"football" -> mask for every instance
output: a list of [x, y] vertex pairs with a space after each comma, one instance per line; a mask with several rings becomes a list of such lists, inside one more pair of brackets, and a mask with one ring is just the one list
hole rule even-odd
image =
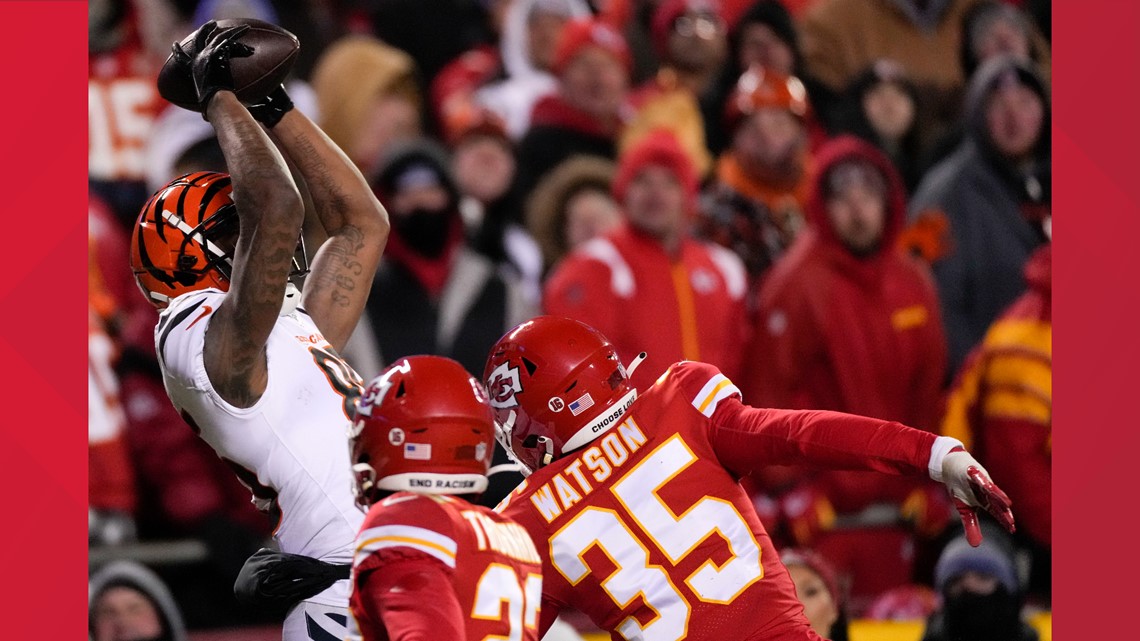
[[[277, 25], [254, 19], [225, 19], [217, 21], [218, 28], [228, 28], [247, 24], [250, 28], [237, 40], [255, 50], [251, 56], [231, 59], [231, 66], [236, 95], [241, 102], [252, 103], [263, 98], [284, 81], [291, 69], [299, 52], [300, 44], [295, 35]], [[172, 53], [160, 71], [158, 78], [158, 89], [161, 96], [169, 102], [192, 111], [199, 111], [197, 93], [187, 65], [178, 63]], [[198, 52], [195, 44], [196, 30], [181, 41], [180, 46], [192, 59]]]

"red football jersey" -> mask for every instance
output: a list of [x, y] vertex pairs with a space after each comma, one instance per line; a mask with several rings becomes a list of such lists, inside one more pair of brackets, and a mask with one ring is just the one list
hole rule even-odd
[[[524, 641], [538, 641], [538, 618], [542, 581], [540, 557], [527, 531], [505, 517], [487, 509], [450, 496], [399, 492], [372, 506], [360, 530], [355, 547], [348, 628], [350, 641], [382, 641], [396, 636], [390, 632], [418, 616], [420, 621], [430, 621], [434, 633], [444, 630], [465, 630], [465, 639], [480, 641], [488, 637]], [[424, 579], [415, 579], [393, 591], [387, 579], [416, 563], [444, 572], [451, 585], [424, 583]], [[370, 604], [387, 599], [389, 604], [380, 615]], [[410, 591], [414, 596], [403, 602], [393, 600]], [[409, 615], [409, 611], [419, 608], [421, 612]]]
[[935, 436], [894, 423], [832, 412], [770, 410], [744, 406], [734, 384], [711, 365], [685, 361], [674, 365], [629, 408], [624, 420], [582, 450], [538, 470], [495, 509], [528, 529], [544, 557], [542, 632], [565, 606], [580, 610], [617, 639], [653, 641], [747, 639], [772, 641], [821, 639], [809, 627], [788, 574], [738, 478], [764, 464], [813, 463], [830, 467], [916, 474], [926, 473]]

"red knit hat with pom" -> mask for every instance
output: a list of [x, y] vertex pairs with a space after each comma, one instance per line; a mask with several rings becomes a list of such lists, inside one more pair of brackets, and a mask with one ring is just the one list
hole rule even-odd
[[613, 194], [619, 203], [623, 203], [629, 185], [641, 170], [649, 166], [662, 166], [672, 171], [685, 192], [690, 211], [694, 211], [699, 187], [699, 180], [691, 159], [682, 147], [673, 133], [666, 129], [654, 129], [633, 145], [619, 158], [617, 170], [612, 185]]

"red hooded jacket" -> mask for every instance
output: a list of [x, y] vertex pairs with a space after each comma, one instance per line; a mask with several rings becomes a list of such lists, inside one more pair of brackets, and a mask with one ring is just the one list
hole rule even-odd
[[[933, 281], [923, 264], [895, 250], [895, 242], [905, 220], [904, 191], [896, 171], [879, 151], [855, 138], [844, 135], [821, 149], [807, 212], [810, 228], [803, 232], [760, 284], [753, 338], [746, 351], [740, 385], [746, 403], [766, 407], [833, 410], [892, 420], [933, 432], [941, 413], [941, 389], [947, 353]], [[852, 254], [835, 234], [827, 218], [821, 180], [836, 163], [854, 158], [866, 159], [880, 170], [888, 182], [887, 222], [878, 252], [864, 259]], [[873, 502], [901, 500], [912, 484], [888, 477], [838, 471], [822, 475], [823, 487], [839, 512], [856, 511]]]

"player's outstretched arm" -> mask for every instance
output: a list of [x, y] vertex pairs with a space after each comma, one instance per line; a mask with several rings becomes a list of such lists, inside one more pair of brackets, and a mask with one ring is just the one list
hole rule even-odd
[[376, 198], [366, 180], [346, 154], [308, 117], [293, 108], [284, 88], [279, 88], [264, 103], [250, 107], [251, 114], [270, 129], [273, 138], [297, 168], [308, 188], [317, 215], [329, 238], [315, 254], [302, 296], [302, 305], [335, 349], [341, 349], [355, 327], [362, 313], [388, 237], [389, 227], [387, 212]]
[[982, 541], [976, 510], [985, 509], [1010, 532], [1015, 529], [1009, 499], [992, 481], [984, 469], [955, 439], [941, 437], [894, 422], [837, 412], [764, 409], [745, 405], [734, 395], [720, 401], [714, 413], [710, 441], [720, 461], [728, 470], [743, 476], [762, 466], [802, 464], [828, 469], [866, 470], [905, 475], [926, 475], [946, 485], [960, 513], [970, 543], [976, 546]]
[[239, 407], [250, 407], [264, 391], [268, 379], [265, 346], [282, 305], [284, 290], [299, 237], [304, 211], [302, 201], [281, 153], [232, 92], [233, 82], [229, 70], [229, 56], [246, 54], [234, 37], [218, 32], [194, 60], [194, 81], [204, 107], [203, 116], [213, 125], [230, 170], [240, 229], [235, 248], [229, 290], [223, 302], [214, 313], [205, 339], [204, 366], [216, 390], [225, 400]]

